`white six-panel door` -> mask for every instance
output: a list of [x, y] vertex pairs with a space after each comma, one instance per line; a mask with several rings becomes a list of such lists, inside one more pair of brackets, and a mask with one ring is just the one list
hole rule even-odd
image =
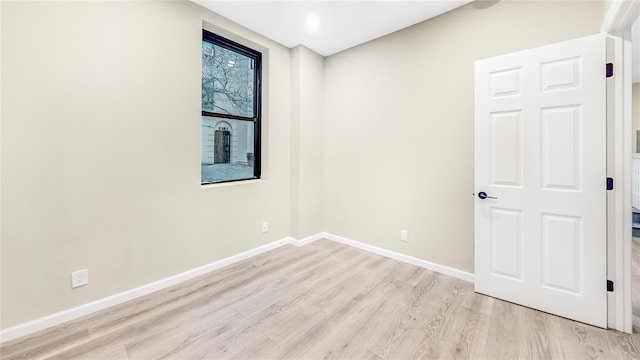
[[[605, 43], [602, 35], [588, 37], [482, 60], [475, 62], [475, 288], [477, 292], [601, 327], [606, 327], [606, 174]], [[487, 199], [478, 198], [480, 192], [486, 193]]]

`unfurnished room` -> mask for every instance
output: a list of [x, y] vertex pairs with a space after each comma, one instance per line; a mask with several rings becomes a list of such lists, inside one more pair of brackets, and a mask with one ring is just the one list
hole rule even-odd
[[640, 1], [620, 0], [220, 1], [216, 0], [48, 1], [0, 0], [0, 359], [45, 359], [640, 359]]

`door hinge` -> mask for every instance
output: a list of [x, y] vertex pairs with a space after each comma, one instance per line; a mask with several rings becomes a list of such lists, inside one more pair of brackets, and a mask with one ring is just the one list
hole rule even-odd
[[614, 179], [610, 177], [607, 177], [607, 190], [613, 190], [614, 188]]
[[606, 66], [606, 77], [608, 78], [613, 77], [614, 74], [613, 63], [607, 63]]
[[614, 282], [610, 280], [607, 280], [607, 291], [609, 292], [613, 292], [614, 290]]

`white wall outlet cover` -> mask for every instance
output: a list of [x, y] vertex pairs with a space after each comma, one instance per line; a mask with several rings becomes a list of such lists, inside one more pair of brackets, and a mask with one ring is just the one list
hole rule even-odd
[[262, 225], [262, 232], [265, 233], [263, 232], [268, 232], [268, 222], [263, 222]]
[[81, 286], [87, 285], [88, 283], [88, 272], [87, 268], [82, 270], [76, 271], [71, 273], [71, 287], [74, 288]]
[[401, 241], [408, 241], [408, 231], [406, 230], [401, 230], [401, 232], [400, 237]]

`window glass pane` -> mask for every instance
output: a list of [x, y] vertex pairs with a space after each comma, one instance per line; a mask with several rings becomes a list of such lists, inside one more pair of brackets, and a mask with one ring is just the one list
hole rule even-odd
[[254, 178], [254, 136], [255, 124], [251, 121], [234, 120], [214, 117], [202, 116], [202, 131], [201, 180], [203, 184], [216, 182]]
[[254, 60], [237, 52], [218, 46], [206, 41], [202, 41], [202, 110], [212, 112], [247, 117], [254, 117]]

